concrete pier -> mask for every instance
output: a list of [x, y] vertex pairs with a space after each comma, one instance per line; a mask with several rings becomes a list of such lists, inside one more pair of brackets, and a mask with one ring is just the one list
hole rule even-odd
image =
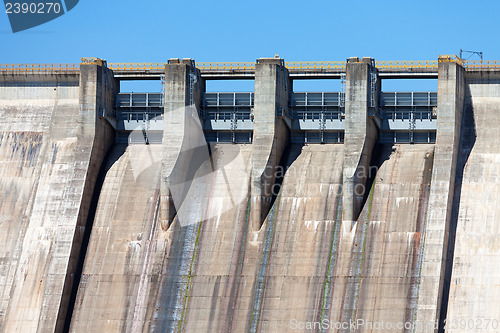
[[[176, 209], [182, 205], [181, 198], [184, 198], [194, 176], [190, 167], [195, 160], [204, 161], [204, 157], [208, 157], [208, 149], [206, 145], [198, 115], [201, 97], [199, 72], [194, 66], [194, 62], [190, 59], [171, 59], [165, 68], [165, 94], [163, 147], [162, 168], [160, 217], [162, 229], [166, 231], [176, 215]], [[178, 203], [174, 202], [174, 195], [172, 186], [176, 186], [178, 193], [177, 197]], [[188, 223], [193, 221], [182, 221], [182, 223]]]
[[[344, 156], [343, 185], [343, 221], [356, 221], [361, 210], [363, 201], [367, 194], [366, 181], [370, 172], [370, 163], [373, 147], [377, 138], [377, 129], [369, 114], [371, 92], [370, 87], [370, 75], [375, 69], [371, 68], [372, 58], [363, 58], [360, 62], [359, 58], [350, 58], [347, 63], [346, 84], [346, 102], [345, 115], [346, 113], [344, 144], [345, 145]], [[374, 93], [378, 96], [378, 92]]]
[[[428, 211], [423, 233], [423, 242], [421, 272], [418, 285], [418, 294], [415, 317], [420, 323], [433, 323], [438, 321], [441, 308], [442, 295], [445, 276], [450, 224], [456, 222], [451, 220], [455, 189], [455, 178], [460, 139], [460, 131], [464, 104], [465, 84], [464, 68], [455, 62], [441, 61], [439, 65], [438, 88], [438, 103], [437, 134]], [[420, 332], [429, 332], [429, 329], [421, 328]]]
[[252, 224], [255, 229], [259, 229], [268, 214], [272, 197], [278, 195], [279, 188], [274, 188], [277, 170], [281, 158], [288, 141], [288, 130], [285, 124], [277, 115], [278, 109], [284, 110], [288, 108], [288, 101], [290, 90], [288, 72], [282, 59], [276, 58], [261, 58], [256, 62], [255, 89], [254, 125], [252, 160], [252, 179], [251, 186]]
[[[33, 331], [44, 332], [62, 331], [66, 317], [76, 267], [82, 244], [82, 236], [86, 225], [95, 182], [105, 153], [114, 141], [113, 129], [104, 120], [98, 117], [99, 110], [112, 108], [115, 85], [112, 74], [103, 63], [82, 65], [79, 75], [18, 75], [11, 77], [2, 74], [0, 92], [2, 97], [3, 135], [6, 145], [1, 145], [16, 155], [22, 162], [12, 176], [18, 177], [27, 172], [30, 176], [21, 181], [4, 173], [3, 181], [18, 183], [4, 186], [5, 203], [11, 200], [10, 190], [20, 185], [17, 200], [25, 200], [23, 215], [7, 211], [3, 214], [7, 229], [2, 233], [5, 243], [9, 244], [6, 254], [8, 268], [4, 266], [2, 276], [6, 277], [2, 286], [3, 297], [1, 325], [3, 332]], [[22, 142], [27, 135], [32, 138]]]
[[493, 331], [497, 328], [485, 327], [488, 319], [496, 326], [500, 304], [500, 273], [498, 269], [500, 262], [500, 250], [498, 246], [498, 240], [500, 236], [499, 212], [500, 202], [500, 148], [498, 138], [500, 131], [500, 76], [498, 72], [482, 73], [478, 71], [465, 73], [465, 103], [457, 168], [455, 218], [456, 227], [453, 257], [447, 260], [454, 260], [450, 268], [451, 276], [447, 276], [450, 280], [450, 285], [447, 313], [448, 324], [446, 332], [469, 332], [473, 330], [468, 327], [450, 324], [455, 320], [470, 323], [473, 319], [477, 324], [474, 330]]

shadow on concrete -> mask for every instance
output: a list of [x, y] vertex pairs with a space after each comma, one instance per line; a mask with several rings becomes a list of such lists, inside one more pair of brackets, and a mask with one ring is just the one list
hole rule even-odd
[[395, 150], [394, 143], [381, 143], [377, 141], [375, 144], [373, 149], [366, 182], [365, 191], [361, 207], [364, 207], [368, 199], [372, 185], [375, 180], [376, 175], [378, 171], [381, 167], [385, 161], [389, 160], [390, 156]]
[[75, 305], [80, 281], [91, 234], [98, 204], [101, 192], [106, 175], [111, 168], [120, 158], [124, 153], [128, 145], [122, 144], [118, 145], [112, 145], [106, 154], [99, 171], [94, 188], [82, 240], [81, 250], [80, 250], [74, 274], [74, 279], [72, 284], [70, 297], [64, 325], [63, 332], [69, 332], [70, 326]]
[[[280, 169], [284, 172], [277, 172], [277, 176], [274, 183], [273, 188], [271, 200], [269, 207], [269, 211], [266, 213], [266, 217], [271, 210], [281, 189], [284, 178], [288, 170], [302, 152], [303, 146], [304, 148], [304, 143], [291, 143], [287, 145], [287, 146], [282, 155], [278, 168], [282, 168]], [[262, 222], [261, 227], [265, 224]]]
[[448, 237], [444, 280], [441, 301], [438, 332], [444, 332], [444, 326], [447, 315], [451, 278], [453, 267], [455, 245], [457, 224], [460, 207], [460, 201], [462, 186], [464, 169], [468, 159], [476, 141], [476, 129], [472, 101], [469, 87], [466, 85], [464, 104], [461, 127], [459, 148], [458, 152], [455, 179], [454, 192]]

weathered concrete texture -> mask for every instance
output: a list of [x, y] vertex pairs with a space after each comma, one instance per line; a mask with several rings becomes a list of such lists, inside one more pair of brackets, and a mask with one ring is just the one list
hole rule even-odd
[[[149, 317], [152, 323], [146, 328], [161, 332], [238, 332], [237, 326], [248, 317], [249, 294], [245, 287], [251, 286], [254, 277], [256, 252], [249, 256], [246, 247], [252, 236], [250, 228], [249, 209], [250, 165], [252, 149], [251, 145], [234, 145], [220, 144], [212, 146], [212, 159], [215, 171], [210, 178], [211, 195], [208, 205], [201, 213], [206, 214], [203, 222], [180, 227], [179, 223], [174, 223], [168, 231], [168, 248], [158, 262], [164, 263], [159, 281], [159, 287], [149, 305], [152, 311]], [[242, 193], [228, 194], [228, 188], [242, 189]], [[244, 304], [243, 317], [237, 310], [241, 302]], [[249, 272], [244, 267], [250, 267]]]
[[365, 198], [363, 188], [365, 187], [369, 165], [373, 148], [377, 138], [377, 130], [375, 125], [369, 117], [370, 97], [370, 80], [371, 58], [364, 58], [362, 62], [355, 58], [350, 58], [347, 64], [346, 79], [346, 106], [345, 137], [344, 138], [345, 150], [343, 180], [343, 220], [348, 221], [356, 221], [360, 212]]
[[[167, 231], [162, 230], [158, 216], [159, 192], [154, 186], [159, 184], [159, 163], [136, 175], [145, 160], [160, 161], [162, 148], [153, 146], [133, 146], [115, 148], [111, 157], [101, 193], [72, 323], [71, 332], [128, 331], [189, 332], [193, 331], [212, 332], [227, 331], [231, 324], [239, 322], [240, 318], [234, 317], [232, 309], [241, 296], [238, 290], [240, 282], [245, 257], [243, 252], [249, 223], [248, 199], [249, 195], [251, 146], [237, 145], [214, 145], [212, 149], [212, 160], [216, 171], [210, 175], [211, 199], [207, 207], [202, 208], [205, 220], [201, 223], [192, 223], [182, 227], [176, 219]], [[243, 188], [244, 195], [227, 195], [227, 188]]]
[[[243, 165], [250, 166], [252, 146], [222, 144], [211, 147], [215, 172], [211, 177], [212, 193], [204, 221], [181, 227], [177, 221], [166, 232], [161, 229], [155, 213], [158, 202], [158, 191], [136, 185], [134, 165], [145, 160], [145, 150], [151, 150], [150, 156], [158, 156], [158, 149], [151, 146], [116, 148], [112, 156], [101, 194], [72, 324], [72, 331], [107, 331], [130, 330], [134, 331], [189, 332], [280, 332], [289, 330], [293, 322], [355, 319], [406, 321], [414, 302], [414, 290], [418, 268], [421, 231], [429, 192], [433, 145], [384, 147], [379, 153], [381, 166], [370, 199], [365, 205], [359, 222], [351, 228], [351, 223], [341, 223], [343, 145], [292, 145], [285, 160], [286, 172], [280, 192], [269, 215], [260, 231], [252, 231], [250, 225], [248, 199], [236, 202], [227, 193], [227, 187], [235, 185], [248, 188], [251, 178], [240, 174], [241, 165], [229, 163], [238, 151], [243, 160]], [[154, 185], [159, 173], [151, 172], [150, 185]]]
[[[0, 332], [50, 332], [62, 330], [91, 201], [97, 207], [70, 328], [74, 332], [128, 331], [185, 332], [285, 332], [293, 329], [294, 323], [319, 322], [342, 323], [352, 321], [431, 324], [447, 313], [448, 323], [454, 319], [495, 319], [500, 305], [500, 277], [494, 267], [500, 263], [496, 240], [499, 235], [497, 207], [500, 203], [500, 150], [495, 143], [500, 121], [491, 115], [500, 112], [500, 75], [488, 73], [470, 75], [455, 63], [439, 62], [437, 144], [375, 146], [376, 130], [370, 115], [370, 58], [348, 62], [345, 145], [288, 145], [288, 131], [276, 111], [287, 106], [291, 84], [281, 59], [260, 59], [256, 66], [254, 140], [252, 145], [217, 144], [207, 147], [197, 114], [202, 84], [191, 60], [171, 60], [166, 68], [165, 125], [162, 145], [116, 145], [107, 159], [101, 192], [93, 191], [101, 162], [113, 139], [113, 131], [97, 111], [111, 109], [115, 86], [111, 73], [95, 65], [82, 66], [81, 75], [0, 75], [0, 203], [0, 284]], [[434, 327], [418, 326], [412, 332], [434, 332]], [[358, 331], [382, 331], [365, 326]]]
[[444, 281], [447, 255], [450, 222], [452, 218], [452, 209], [454, 197], [455, 177], [460, 135], [460, 130], [464, 101], [464, 69], [455, 63], [447, 62], [439, 62], [437, 135], [428, 212], [424, 230], [424, 238], [423, 257], [418, 292], [417, 308], [415, 318], [422, 326], [416, 331], [423, 332], [434, 331], [427, 328], [428, 324], [437, 322], [439, 318]]
[[258, 246], [257, 258], [252, 258], [258, 265], [256, 270], [253, 284], [248, 284], [243, 290], [242, 295], [250, 295], [250, 315], [245, 312], [243, 307], [248, 307], [246, 298], [239, 300], [239, 308], [235, 316], [238, 320], [237, 325], [233, 327], [233, 332], [289, 332], [291, 321], [316, 321], [328, 317], [328, 312], [331, 302], [331, 284], [337, 255], [337, 240], [341, 214], [342, 170], [344, 145], [315, 145], [305, 146], [293, 144], [285, 159], [286, 172], [280, 192], [269, 215], [256, 238], [248, 245], [249, 253], [252, 246]]
[[40, 164], [39, 160], [43, 139], [43, 132], [1, 132], [0, 137], [0, 187], [2, 191], [0, 197], [1, 202], [0, 231], [0, 239], [1, 243], [0, 252], [1, 263], [0, 268], [0, 286], [2, 302], [0, 306], [0, 327], [5, 327], [7, 310], [11, 301], [11, 295], [14, 285], [19, 258], [23, 250], [23, 240], [25, 236], [31, 210], [30, 204], [33, 200], [40, 171]]
[[[193, 173], [200, 165], [193, 166], [193, 161], [205, 162], [208, 158], [208, 148], [207, 148], [198, 114], [201, 98], [199, 71], [192, 67], [191, 59], [181, 61], [173, 59], [165, 67], [165, 94], [163, 148], [160, 216], [162, 228], [166, 231], [177, 214], [176, 209], [180, 209], [182, 203], [180, 198], [187, 195], [181, 185], [185, 183], [190, 184], [193, 179]], [[188, 218], [191, 214], [185, 211], [184, 217]], [[180, 221], [184, 223], [190, 221]]]
[[[111, 75], [105, 74], [110, 80], [103, 79], [103, 70], [95, 66], [89, 66], [81, 70], [81, 75], [35, 75], [31, 74], [1, 75], [0, 86], [1, 143], [0, 181], [4, 190], [0, 193], [0, 201], [13, 204], [2, 205], [1, 220], [2, 247], [0, 253], [2, 258], [0, 287], [2, 295], [2, 302], [0, 310], [0, 330], [4, 332], [51, 332], [61, 330], [64, 323], [74, 272], [95, 180], [103, 156], [112, 141], [112, 130], [97, 118], [97, 107], [107, 107], [103, 103], [112, 100], [104, 95], [114, 88]], [[96, 92], [103, 89], [103, 96]], [[107, 84], [107, 90], [102, 87]]]
[[[374, 323], [390, 322], [394, 325], [412, 321], [416, 298], [415, 290], [418, 286], [419, 265], [421, 260], [422, 234], [429, 197], [434, 145], [384, 145], [377, 150], [375, 169], [371, 168], [369, 172], [371, 177], [376, 176], [371, 186], [366, 188], [368, 197], [357, 222], [343, 221], [340, 230], [337, 262], [333, 282], [333, 293], [330, 317], [334, 322], [345, 322], [361, 320]], [[359, 332], [377, 331], [361, 325]]]
[[[251, 146], [227, 145], [217, 145], [212, 148], [212, 158], [216, 172], [210, 174], [211, 200], [208, 206], [200, 209], [207, 219], [202, 223], [192, 223], [181, 227], [180, 223], [174, 222], [167, 232], [163, 231], [157, 217], [158, 191], [149, 187], [159, 182], [159, 174], [150, 171], [151, 179], [147, 185], [138, 185], [136, 177], [137, 170], [150, 154], [155, 161], [161, 159], [161, 148], [152, 146], [133, 146], [116, 148], [109, 163], [109, 167], [100, 196], [98, 208], [72, 323], [71, 331], [109, 331], [133, 330], [172, 332], [177, 330], [192, 331], [196, 327], [206, 331], [219, 331], [231, 324], [231, 303], [236, 301], [235, 289], [240, 276], [234, 270], [241, 270], [242, 258], [234, 255], [242, 252], [248, 220], [249, 170], [243, 171], [249, 166]], [[228, 188], [244, 188], [244, 195], [227, 195]], [[206, 303], [220, 300], [223, 304]]]
[[[500, 209], [500, 148], [498, 138], [500, 131], [500, 77], [485, 73], [479, 76], [466, 77], [466, 96], [457, 175], [457, 194], [460, 194], [457, 207], [456, 238], [451, 279], [451, 285], [447, 316], [447, 332], [469, 332], [473, 331], [492, 332], [499, 330], [490, 322], [486, 328], [487, 319], [499, 321], [500, 297], [500, 274], [498, 268], [500, 264], [500, 250], [498, 241], [500, 237]], [[460, 324], [460, 320], [465, 320], [469, 326], [473, 320], [476, 324], [475, 330]], [[454, 325], [453, 320], [458, 320], [458, 324]]]
[[277, 117], [278, 107], [285, 111], [288, 107], [288, 100], [290, 91], [288, 72], [282, 59], [276, 58], [260, 58], [256, 64], [255, 87], [254, 122], [252, 163], [252, 184], [251, 188], [252, 206], [252, 225], [255, 230], [259, 229], [268, 214], [273, 196], [273, 187], [275, 183], [276, 170], [288, 141], [288, 130], [284, 122]]
[[74, 310], [70, 332], [136, 331], [142, 327], [151, 290], [155, 290], [155, 277], [151, 275], [160, 271], [162, 263], [155, 260], [155, 255], [162, 252], [166, 241], [164, 237], [158, 237], [162, 232], [158, 224], [159, 190], [161, 163], [161, 145], [117, 145], [113, 149], [104, 166], [107, 171], [100, 195]]

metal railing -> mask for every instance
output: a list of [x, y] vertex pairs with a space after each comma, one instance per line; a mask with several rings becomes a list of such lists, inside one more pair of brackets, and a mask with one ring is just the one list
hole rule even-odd
[[376, 68], [381, 69], [413, 69], [417, 68], [422, 69], [438, 69], [438, 61], [432, 60], [418, 60], [416, 61], [376, 61], [375, 64]]
[[[376, 61], [375, 66], [379, 69], [395, 69], [399, 70], [410, 69], [438, 69], [438, 62], [457, 62], [467, 69], [500, 69], [500, 60], [495, 60], [473, 61], [467, 60], [463, 60], [454, 55], [441, 55], [438, 60], [395, 61]], [[0, 72], [5, 72], [9, 71], [16, 72], [43, 71], [79, 71], [81, 64], [0, 64]], [[288, 69], [295, 70], [346, 70], [346, 61], [289, 61], [284, 64]], [[236, 70], [251, 71], [255, 70], [255, 62], [198, 62], [195, 66], [201, 70]], [[108, 63], [107, 67], [115, 71], [162, 71], [165, 67], [166, 63], [162, 62], [152, 62], [148, 63]], [[82, 58], [81, 65], [95, 64], [102, 65], [106, 63], [104, 60], [97, 58]]]
[[154, 121], [163, 120], [163, 113], [159, 111], [137, 112], [139, 111], [123, 111], [121, 110], [117, 112], [118, 118], [118, 120], [133, 121]]
[[239, 107], [244, 106], [253, 107], [254, 103], [254, 92], [237, 92], [239, 93], [231, 92], [207, 92], [203, 94], [203, 103], [204, 107]]
[[346, 61], [290, 61], [285, 63], [285, 67], [288, 69], [332, 69], [345, 70], [346, 66]]
[[328, 111], [314, 110], [315, 111], [307, 110], [294, 110], [291, 113], [291, 118], [304, 121], [312, 120], [312, 121], [321, 119], [328, 120], [339, 120], [343, 119], [343, 112], [339, 110], [332, 110]]
[[80, 67], [78, 64], [0, 64], [0, 72], [29, 72], [34, 71], [38, 72], [47, 71], [79, 71]]
[[110, 69], [117, 71], [134, 71], [155, 70], [164, 70], [165, 66], [165, 63], [159, 62], [152, 62], [150, 63], [109, 63], [107, 67]]
[[[419, 120], [430, 120], [434, 119], [432, 111], [391, 111], [383, 110], [383, 118], [393, 120], [393, 121], [400, 120], [408, 120], [412, 119]], [[409, 115], [413, 113], [413, 116]]]
[[117, 108], [163, 108], [164, 104], [164, 97], [162, 93], [120, 93], [116, 95], [115, 102]]
[[341, 107], [341, 92], [292, 92], [290, 100], [290, 107], [300, 107], [305, 106], [310, 107], [332, 106]]
[[230, 121], [234, 115], [235, 119], [238, 120], [251, 120], [251, 110], [249, 109], [247, 110], [242, 110], [226, 111], [206, 110], [205, 113], [205, 119], [212, 120], [217, 120]]
[[463, 66], [468, 69], [499, 69], [500, 67], [500, 61], [494, 60], [488, 61], [490, 60], [485, 61], [481, 60], [477, 61], [470, 61], [468, 60], [463, 62]]
[[[339, 70], [345, 69], [346, 62], [342, 61], [292, 61], [284, 63], [286, 68], [290, 69], [341, 69]], [[200, 62], [195, 64], [197, 68], [203, 70], [255, 70], [255, 62]]]
[[200, 63], [196, 63], [196, 67], [201, 70], [255, 70], [255, 63], [253, 62], [198, 62]]

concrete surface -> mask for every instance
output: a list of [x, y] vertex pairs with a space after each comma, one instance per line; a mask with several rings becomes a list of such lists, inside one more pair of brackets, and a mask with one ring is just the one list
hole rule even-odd
[[[368, 196], [357, 222], [343, 220], [340, 228], [337, 265], [336, 265], [330, 318], [336, 322], [347, 322], [361, 320], [372, 323], [391, 322], [394, 326], [394, 330], [384, 329], [383, 331], [403, 331], [396, 328], [397, 323], [412, 322], [416, 299], [415, 290], [418, 286], [419, 265], [422, 258], [422, 235], [429, 201], [430, 181], [433, 165], [434, 145], [393, 145], [388, 144], [377, 148], [373, 165], [379, 170], [372, 168], [369, 175], [373, 182], [368, 182], [366, 189]], [[378, 331], [367, 326], [359, 326], [359, 332]]]
[[89, 206], [95, 181], [103, 157], [112, 141], [113, 133], [109, 126], [97, 117], [97, 109], [110, 107], [114, 82], [111, 73], [95, 65], [82, 66], [80, 75], [19, 75], [14, 78], [2, 76], [0, 82], [0, 112], [2, 116], [2, 163], [1, 170], [3, 189], [0, 201], [21, 204], [17, 208], [2, 205], [2, 240], [7, 246], [2, 248], [1, 283], [2, 297], [0, 327], [3, 332], [46, 332], [61, 331], [65, 322], [74, 273], [81, 245], [81, 237], [86, 224]]
[[[181, 227], [176, 221], [168, 231], [169, 246], [159, 259], [163, 266], [155, 299], [150, 300], [151, 313], [148, 318], [152, 323], [144, 329], [165, 332], [209, 332], [240, 331], [237, 327], [243, 319], [236, 310], [240, 301], [248, 305], [248, 297], [244, 289], [253, 280], [253, 275], [246, 272], [247, 261], [253, 259], [245, 251], [248, 241], [252, 239], [249, 206], [250, 171], [252, 147], [248, 145], [217, 144], [212, 146], [212, 161], [216, 172], [212, 173], [210, 178], [204, 178], [209, 181], [212, 195], [205, 210], [206, 217], [203, 222]], [[227, 195], [227, 188], [240, 187], [244, 192], [243, 201], [234, 201], [234, 197]], [[240, 162], [234, 158], [235, 153], [239, 155]], [[254, 267], [255, 263], [250, 262], [250, 267]], [[246, 307], [245, 314], [249, 311]]]
[[423, 328], [416, 331], [423, 332], [429, 332], [425, 325], [439, 320], [445, 275], [450, 224], [452, 217], [452, 209], [454, 197], [455, 175], [460, 136], [460, 129], [464, 100], [464, 71], [462, 67], [450, 62], [439, 62], [438, 96], [437, 133], [433, 172], [431, 183], [430, 203], [424, 228], [424, 237], [423, 258], [419, 282], [417, 306], [415, 317], [418, 322], [424, 324]]
[[155, 263], [154, 258], [157, 248], [160, 254], [166, 240], [158, 235], [162, 233], [157, 214], [159, 210], [159, 191], [161, 164], [161, 145], [116, 145], [105, 162], [106, 174], [100, 193], [94, 222], [81, 279], [71, 325], [71, 332], [137, 331], [137, 327], [142, 327], [151, 286], [155, 280], [151, 278], [152, 272], [158, 272], [162, 263]]
[[374, 122], [369, 118], [370, 98], [370, 83], [371, 59], [364, 59], [361, 61], [357, 58], [350, 58], [347, 64], [346, 79], [346, 91], [345, 112], [346, 116], [344, 140], [345, 148], [344, 159], [343, 190], [343, 220], [352, 221], [356, 221], [360, 213], [363, 202], [366, 198], [364, 189], [366, 182], [372, 151], [377, 138], [377, 131]]
[[250, 302], [251, 316], [245, 318], [242, 310], [239, 325], [232, 331], [267, 332], [281, 332], [290, 331], [291, 320], [304, 321], [312, 321], [329, 317], [328, 309], [331, 303], [331, 286], [337, 254], [338, 235], [341, 219], [342, 170], [344, 149], [344, 145], [313, 145], [305, 146], [293, 144], [288, 151], [285, 164], [286, 172], [279, 194], [269, 215], [254, 242], [248, 245], [258, 246], [256, 261], [255, 281], [245, 289], [244, 295], [251, 295]]
[[252, 225], [254, 230], [258, 230], [268, 214], [273, 196], [272, 188], [275, 181], [276, 170], [288, 141], [288, 130], [284, 122], [276, 116], [279, 107], [285, 110], [288, 106], [288, 101], [290, 90], [288, 72], [282, 59], [276, 58], [260, 58], [256, 64], [254, 114], [254, 127], [252, 169], [252, 184], [251, 188], [252, 204]]
[[[245, 180], [239, 177], [241, 164], [233, 165], [237, 153], [248, 166], [251, 147], [242, 145], [216, 145], [212, 147], [213, 159], [217, 172], [210, 175], [213, 196], [205, 210], [215, 216], [202, 222], [183, 226], [176, 220], [166, 232], [162, 229], [158, 219], [161, 146], [151, 145], [116, 146], [106, 164], [107, 171], [101, 192], [95, 221], [80, 285], [71, 328], [72, 332], [131, 331], [158, 331], [162, 332], [189, 331], [219, 331], [231, 324], [231, 302], [235, 301], [235, 284], [240, 280], [235, 272], [241, 269], [241, 251], [249, 221], [248, 207], [249, 169]], [[227, 179], [238, 185], [246, 181], [247, 188], [244, 202], [234, 203], [226, 194]], [[147, 160], [150, 165], [141, 171], [136, 170]], [[224, 212], [223, 207], [235, 204], [234, 208]]]
[[[0, 240], [4, 246], [0, 247], [0, 332], [63, 332], [65, 327], [73, 332], [291, 332], [294, 324], [328, 320], [331, 324], [351, 321], [430, 324], [448, 318], [447, 332], [468, 332], [472, 329], [449, 326], [453, 320], [499, 320], [500, 282], [496, 223], [500, 188], [499, 172], [500, 153], [496, 137], [499, 130], [500, 73], [466, 71], [454, 62], [439, 62], [437, 144], [397, 145], [376, 143], [376, 129], [369, 116], [370, 58], [351, 59], [347, 66], [345, 144], [313, 145], [289, 144], [287, 127], [276, 115], [277, 108], [287, 108], [291, 82], [280, 58], [261, 59], [255, 68], [254, 144], [206, 144], [197, 114], [204, 85], [189, 59], [171, 59], [166, 67], [165, 120], [162, 145], [115, 145], [107, 156], [106, 152], [113, 144], [114, 132], [105, 119], [99, 117], [100, 110], [111, 111], [116, 85], [111, 72], [96, 65], [83, 65], [79, 74], [0, 74]], [[433, 325], [383, 331], [437, 332]], [[365, 325], [354, 331], [363, 332], [381, 331]], [[317, 327], [311, 331], [327, 332]], [[329, 331], [352, 331], [348, 328]]]
[[450, 292], [447, 310], [447, 332], [469, 332], [474, 331], [491, 332], [498, 331], [500, 300], [500, 274], [498, 269], [500, 262], [500, 249], [498, 245], [500, 211], [500, 149], [498, 143], [498, 133], [500, 133], [500, 81], [498, 75], [491, 73], [478, 76], [466, 76], [466, 91], [464, 116], [457, 169], [457, 184], [455, 192], [458, 197], [456, 208], [456, 238], [454, 250]]
[[[187, 187], [191, 183], [193, 170], [189, 167], [199, 154], [203, 154], [197, 161], [202, 162], [208, 159], [208, 153], [200, 121], [197, 113], [201, 102], [199, 71], [192, 66], [190, 59], [183, 60], [171, 59], [165, 68], [164, 130], [163, 137], [163, 146], [160, 214], [161, 224], [164, 230], [168, 229], [183, 202], [180, 197], [184, 198], [186, 189], [182, 184], [187, 183]], [[198, 212], [186, 213], [186, 219]], [[193, 87], [192, 96], [190, 96], [190, 83]], [[177, 190], [177, 196], [171, 192]], [[182, 221], [188, 224], [189, 221]]]

